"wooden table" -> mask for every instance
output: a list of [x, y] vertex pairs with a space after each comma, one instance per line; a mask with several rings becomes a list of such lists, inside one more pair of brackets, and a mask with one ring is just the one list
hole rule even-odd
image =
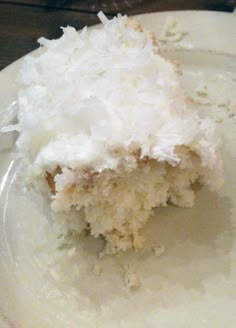
[[233, 11], [236, 1], [234, 0], [100, 0], [80, 0], [76, 1], [72, 0], [0, 0], [0, 70], [25, 54], [38, 47], [36, 40], [41, 36], [49, 38], [55, 38], [59, 37], [61, 33], [60, 26], [64, 26], [71, 25], [78, 29], [82, 28], [85, 25], [92, 25], [98, 22], [96, 14], [99, 10], [103, 10], [107, 15], [112, 16], [119, 12], [131, 15], [156, 11], [179, 10], [185, 10], [189, 9], [196, 10], [208, 10]]

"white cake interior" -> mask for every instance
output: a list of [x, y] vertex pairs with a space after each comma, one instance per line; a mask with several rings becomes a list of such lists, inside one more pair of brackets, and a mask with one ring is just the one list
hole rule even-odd
[[119, 251], [124, 251], [131, 247], [137, 249], [143, 247], [142, 228], [150, 217], [153, 209], [159, 206], [166, 206], [170, 203], [182, 207], [193, 207], [195, 194], [193, 187], [195, 182], [201, 183], [205, 173], [201, 165], [200, 157], [185, 147], [180, 147], [175, 149], [181, 160], [180, 164], [176, 166], [172, 166], [166, 162], [160, 163], [154, 159], [144, 158], [140, 158], [140, 152], [137, 151], [130, 155], [128, 160], [120, 159], [119, 167], [116, 171], [109, 169], [98, 172], [89, 170], [79, 171], [66, 168], [62, 169], [57, 168], [53, 175], [47, 173], [47, 180], [53, 194], [52, 207], [54, 211], [70, 211], [71, 208], [76, 208], [78, 215], [70, 224], [72, 232], [81, 231], [81, 225], [95, 237], [102, 236], [106, 242], [106, 253], [115, 253]]

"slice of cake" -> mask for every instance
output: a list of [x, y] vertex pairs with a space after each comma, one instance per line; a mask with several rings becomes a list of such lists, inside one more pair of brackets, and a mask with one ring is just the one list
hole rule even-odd
[[62, 38], [50, 41], [44, 38], [38, 39], [42, 47], [38, 56], [26, 56], [20, 72], [20, 80], [24, 87], [18, 94], [18, 125], [19, 135], [17, 146], [23, 161], [28, 180], [40, 189], [49, 191], [53, 212], [69, 212], [72, 208], [78, 210], [78, 215], [73, 222], [72, 229], [76, 231], [82, 225], [95, 237], [102, 236], [106, 242], [106, 253], [112, 253], [132, 247], [141, 248], [143, 244], [141, 231], [155, 207], [164, 206], [170, 203], [183, 207], [191, 207], [194, 203], [193, 183], [198, 182], [214, 190], [220, 185], [222, 178], [221, 161], [218, 154], [219, 141], [216, 136], [213, 122], [208, 119], [200, 119], [197, 113], [188, 107], [175, 66], [161, 56], [154, 35], [134, 20], [120, 15], [110, 21], [100, 12], [103, 26], [96, 29], [84, 29], [78, 32], [72, 27], [63, 28]]

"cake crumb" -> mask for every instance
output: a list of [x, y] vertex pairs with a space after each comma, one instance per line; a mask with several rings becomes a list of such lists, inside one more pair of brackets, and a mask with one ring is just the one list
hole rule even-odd
[[208, 89], [206, 85], [207, 84], [200, 84], [195, 90], [195, 92], [198, 96], [203, 97], [208, 97]]
[[160, 41], [166, 44], [169, 43], [173, 43], [181, 41], [183, 38], [187, 33], [188, 32], [184, 31], [180, 22], [176, 17], [172, 16], [168, 16], [166, 22], [165, 22], [163, 30], [160, 37], [159, 38]]
[[69, 252], [67, 253], [69, 257], [73, 257], [75, 255], [76, 251], [76, 247], [73, 247], [67, 251]]
[[107, 255], [105, 251], [105, 249], [101, 250], [97, 255], [98, 259], [101, 259]]
[[232, 100], [229, 100], [227, 103], [227, 107], [230, 112], [234, 114], [236, 113], [236, 102]]
[[100, 276], [102, 272], [102, 268], [100, 264], [101, 263], [98, 263], [96, 262], [93, 267], [92, 272], [93, 270], [94, 275], [99, 276]]
[[226, 109], [228, 118], [232, 118], [234, 119], [236, 115], [236, 102], [232, 100], [228, 100], [224, 103], [218, 104], [218, 107], [222, 107]]
[[153, 247], [153, 252], [156, 257], [159, 257], [165, 253], [165, 248], [162, 244], [161, 246]]
[[137, 275], [137, 269], [135, 264], [129, 264], [124, 267], [124, 282], [127, 288], [130, 289], [135, 289], [140, 287], [140, 283], [139, 279]]
[[194, 89], [193, 94], [191, 97], [189, 97], [190, 102], [197, 105], [211, 105], [211, 102], [209, 98], [208, 88], [206, 84], [200, 84], [199, 86]]
[[221, 123], [225, 120], [221, 117], [218, 118], [214, 121], [217, 123]]
[[51, 277], [56, 281], [59, 281], [60, 280], [60, 276], [57, 271], [53, 270], [55, 269], [50, 269], [49, 274], [50, 272]]
[[225, 103], [219, 103], [218, 102], [217, 107], [222, 108], [228, 107], [227, 106], [227, 104]]

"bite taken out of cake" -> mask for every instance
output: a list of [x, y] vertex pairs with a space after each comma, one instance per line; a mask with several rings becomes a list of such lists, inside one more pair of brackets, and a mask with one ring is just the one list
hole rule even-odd
[[222, 165], [219, 153], [220, 140], [217, 136], [214, 123], [209, 119], [201, 119], [195, 110], [189, 108], [175, 66], [159, 54], [158, 42], [153, 34], [143, 27], [134, 19], [119, 15], [110, 21], [102, 13], [98, 13], [103, 25], [92, 29], [85, 28], [79, 32], [71, 27], [63, 28], [63, 35], [57, 40], [38, 39], [41, 46], [37, 56], [30, 55], [24, 58], [19, 77], [22, 87], [18, 95], [18, 124], [9, 128], [19, 130], [17, 149], [22, 158], [27, 183], [42, 191], [47, 191], [51, 198], [52, 211], [70, 213], [71, 209], [76, 210], [78, 214], [68, 229], [81, 230], [81, 225], [95, 237], [103, 237], [106, 242], [105, 252], [110, 254], [126, 250], [132, 247], [136, 249], [143, 247], [142, 229], [150, 217], [154, 208], [171, 204], [183, 207], [193, 207], [195, 194], [192, 186], [197, 182], [208, 187], [212, 190], [218, 189], [222, 182]]

